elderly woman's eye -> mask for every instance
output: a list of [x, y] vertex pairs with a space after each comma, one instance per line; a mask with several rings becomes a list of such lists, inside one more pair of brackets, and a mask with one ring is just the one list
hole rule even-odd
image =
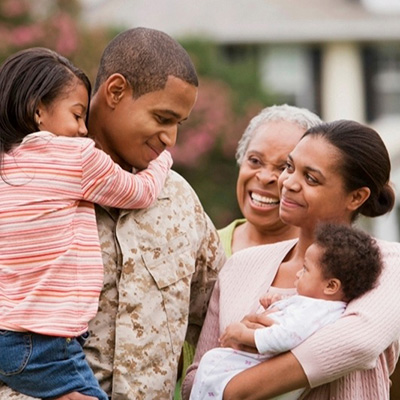
[[249, 156], [248, 158], [248, 162], [253, 165], [258, 165], [260, 164], [260, 160], [257, 158], [253, 156]]

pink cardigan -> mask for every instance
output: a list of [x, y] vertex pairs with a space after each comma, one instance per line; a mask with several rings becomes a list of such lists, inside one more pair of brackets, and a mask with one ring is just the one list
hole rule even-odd
[[[385, 264], [378, 287], [360, 298], [350, 302], [342, 318], [327, 327], [321, 329], [292, 351], [306, 373], [311, 389], [306, 391], [300, 399], [381, 400], [389, 399], [390, 382], [389, 377], [394, 370], [398, 357], [400, 330], [400, 244], [379, 241]], [[254, 247], [237, 252], [227, 261], [220, 274], [211, 299], [207, 315], [196, 351], [194, 363], [188, 370], [182, 386], [183, 400], [188, 398], [199, 360], [204, 353], [211, 348], [219, 346], [218, 339], [221, 331], [230, 323], [238, 320], [258, 309], [260, 296], [267, 292], [283, 259], [297, 241], [291, 240], [279, 243]]]

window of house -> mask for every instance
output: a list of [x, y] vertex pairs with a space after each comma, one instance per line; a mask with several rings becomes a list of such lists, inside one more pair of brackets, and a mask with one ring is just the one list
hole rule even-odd
[[364, 49], [364, 64], [365, 72], [366, 100], [367, 116], [369, 121], [389, 116], [399, 115], [400, 111], [400, 45], [396, 44], [389, 45], [373, 46]]
[[299, 45], [248, 45], [226, 45], [221, 47], [225, 59], [232, 63], [245, 60], [252, 60], [258, 63], [258, 68], [261, 82], [260, 83], [267, 93], [272, 93], [277, 102], [284, 103], [307, 108], [319, 114], [321, 110], [320, 103], [320, 51], [311, 47]]
[[318, 52], [306, 46], [296, 45], [276, 45], [264, 48], [261, 58], [261, 68], [262, 84], [281, 98], [283, 102], [298, 106], [307, 108], [314, 111], [319, 112], [319, 83], [320, 57]]

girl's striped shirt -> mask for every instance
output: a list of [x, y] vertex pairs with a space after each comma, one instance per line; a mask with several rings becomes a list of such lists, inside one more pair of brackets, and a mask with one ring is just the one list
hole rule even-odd
[[97, 312], [98, 300], [103, 280], [103, 266], [93, 203], [114, 207], [131, 209], [147, 207], [158, 197], [172, 163], [171, 155], [165, 151], [144, 170], [136, 174], [124, 171], [104, 152], [95, 148], [92, 139], [63, 137], [47, 132], [36, 132], [25, 137], [22, 143], [10, 152], [4, 154], [1, 161], [0, 202], [0, 329], [16, 331], [30, 331], [42, 334], [68, 337], [80, 335], [86, 331], [88, 322]]

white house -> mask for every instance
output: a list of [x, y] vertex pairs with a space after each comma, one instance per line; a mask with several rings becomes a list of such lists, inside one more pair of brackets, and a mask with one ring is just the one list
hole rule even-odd
[[[111, 24], [123, 27], [146, 26], [162, 30], [176, 38], [200, 36], [215, 40], [233, 63], [239, 57], [257, 57], [264, 85], [279, 95], [282, 100], [296, 105], [310, 108], [318, 113], [327, 121], [342, 118], [354, 119], [369, 124], [379, 131], [389, 150], [393, 166], [393, 182], [400, 195], [400, 136], [397, 131], [400, 127], [400, 0], [160, 0], [156, 1], [142, 0], [81, 0], [84, 5], [84, 22], [90, 24]], [[390, 215], [376, 219], [369, 228], [376, 236], [391, 240], [398, 240], [400, 236], [399, 204]]]

